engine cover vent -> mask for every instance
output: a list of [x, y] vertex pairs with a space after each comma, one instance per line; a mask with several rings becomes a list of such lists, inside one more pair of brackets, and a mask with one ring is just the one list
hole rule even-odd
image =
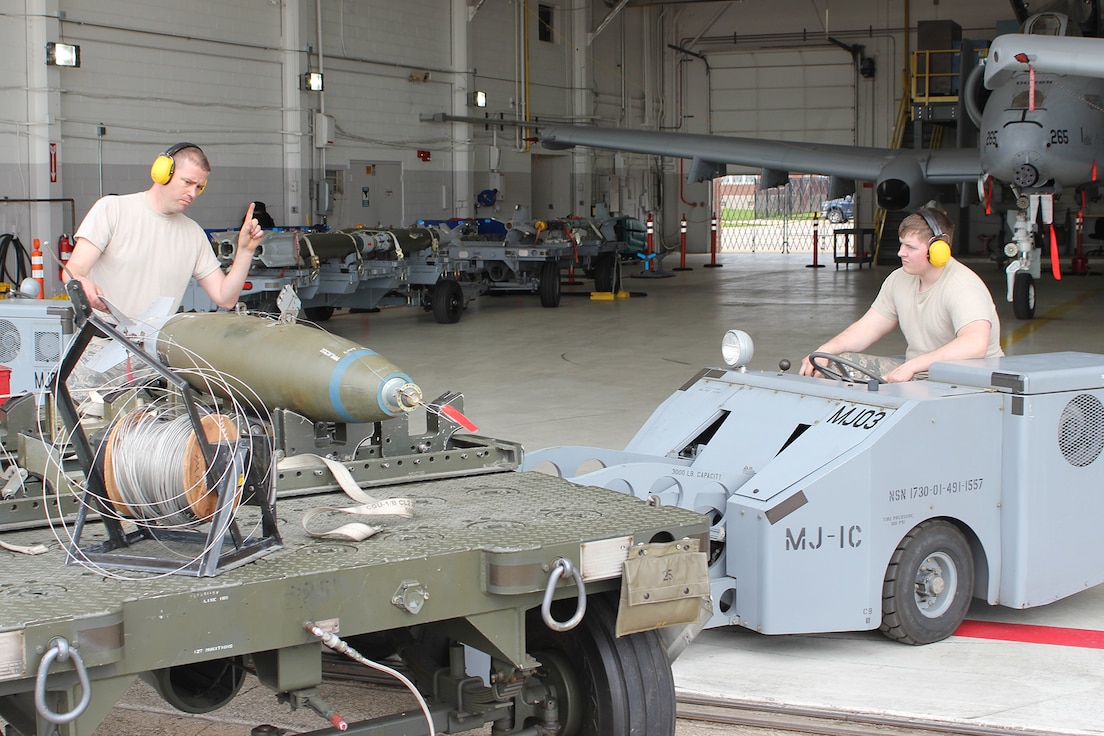
[[20, 354], [22, 343], [19, 329], [11, 320], [5, 319], [0, 319], [0, 364], [8, 364], [16, 359]]
[[1104, 449], [1104, 407], [1099, 399], [1089, 394], [1079, 394], [1067, 403], [1060, 414], [1058, 432], [1058, 444], [1064, 458], [1073, 466], [1084, 467], [1095, 461]]
[[62, 336], [56, 332], [38, 330], [34, 333], [35, 341], [35, 355], [34, 360], [37, 362], [59, 362], [61, 358]]

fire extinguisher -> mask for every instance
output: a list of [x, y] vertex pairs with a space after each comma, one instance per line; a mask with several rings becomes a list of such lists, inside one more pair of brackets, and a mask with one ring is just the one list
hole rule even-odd
[[69, 238], [66, 234], [62, 234], [59, 238], [58, 243], [59, 255], [61, 266], [59, 273], [59, 279], [64, 284], [69, 280], [69, 276], [66, 272], [66, 265], [70, 258], [73, 251], [73, 246]]

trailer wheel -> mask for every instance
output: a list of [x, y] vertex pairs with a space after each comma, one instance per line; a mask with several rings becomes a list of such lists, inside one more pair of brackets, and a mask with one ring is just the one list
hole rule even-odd
[[1015, 275], [1013, 286], [1013, 307], [1014, 315], [1017, 319], [1026, 320], [1033, 319], [1035, 314], [1036, 296], [1034, 280], [1030, 273], [1020, 272]]
[[960, 626], [966, 615], [972, 596], [974, 577], [973, 561], [968, 542], [960, 530], [948, 521], [933, 520], [919, 524], [904, 537], [893, 554], [884, 579], [882, 595], [882, 623], [880, 629], [887, 637], [905, 643], [915, 645], [932, 643], [947, 638]]
[[459, 321], [464, 307], [464, 298], [463, 291], [459, 283], [454, 279], [440, 279], [436, 284], [431, 295], [431, 302], [433, 314], [437, 324], [451, 324]]
[[[615, 637], [616, 600], [606, 595], [588, 596], [587, 613], [578, 626], [563, 633], [552, 632], [542, 621], [539, 610], [530, 611], [527, 627], [527, 650], [543, 664], [538, 675], [553, 692], [558, 704], [563, 736], [669, 736], [675, 729], [675, 691], [669, 660], [656, 630]], [[553, 603], [553, 617], [565, 621], [575, 610], [575, 599], [566, 599]]]
[[603, 253], [598, 256], [595, 261], [594, 271], [595, 291], [600, 292], [618, 292], [621, 287], [620, 261], [616, 253]]
[[551, 308], [558, 307], [561, 295], [560, 272], [558, 261], [545, 261], [542, 266], [540, 274], [539, 285], [540, 300], [542, 307]]
[[[324, 322], [329, 320], [333, 315], [335, 311], [335, 307], [331, 306], [314, 306], [312, 307], [305, 307], [303, 311], [306, 317], [313, 322]], [[276, 310], [275, 314], [279, 314], [278, 310]]]

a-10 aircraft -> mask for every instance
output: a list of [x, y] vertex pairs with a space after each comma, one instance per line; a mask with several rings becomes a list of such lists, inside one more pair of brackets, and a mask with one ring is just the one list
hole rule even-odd
[[[987, 204], [996, 184], [1009, 186], [1016, 198], [1016, 212], [1010, 213], [1012, 241], [1004, 247], [1011, 260], [1007, 268], [1007, 296], [1018, 318], [1031, 319], [1035, 311], [1035, 280], [1041, 276], [1041, 250], [1035, 243], [1038, 233], [1050, 238], [1053, 273], [1060, 278], [1053, 222], [1054, 198], [1064, 192], [1077, 193], [1097, 183], [1099, 160], [1104, 160], [1104, 39], [1083, 37], [1078, 23], [1065, 13], [1040, 12], [1025, 19], [1020, 33], [1001, 35], [992, 42], [986, 62], [969, 77], [966, 90], [967, 110], [980, 132], [980, 148], [930, 150], [896, 149], [779, 141], [713, 135], [577, 126], [539, 126], [537, 135], [543, 146], [554, 150], [583, 146], [691, 159], [690, 180], [701, 181], [726, 174], [726, 164], [761, 167], [774, 176], [792, 172], [830, 175], [836, 180], [874, 181], [878, 206], [888, 210], [915, 208], [935, 198], [941, 186], [958, 184], [969, 192], [975, 187]], [[982, 81], [991, 94], [982, 109], [975, 99]], [[439, 120], [465, 120], [447, 115], [434, 117]]]

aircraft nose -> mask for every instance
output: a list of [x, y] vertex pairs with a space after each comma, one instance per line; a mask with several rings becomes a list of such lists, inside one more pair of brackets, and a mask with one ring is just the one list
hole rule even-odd
[[1038, 169], [1032, 164], [1028, 163], [1024, 163], [1014, 169], [1013, 175], [1014, 183], [1021, 187], [1032, 187], [1038, 184], [1040, 178]]

